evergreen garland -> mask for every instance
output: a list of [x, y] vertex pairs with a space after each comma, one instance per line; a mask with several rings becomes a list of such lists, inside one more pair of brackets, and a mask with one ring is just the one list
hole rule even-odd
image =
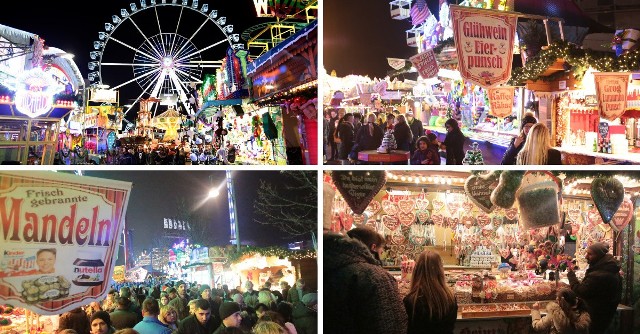
[[255, 254], [258, 254], [262, 256], [272, 256], [282, 258], [298, 259], [309, 258], [316, 258], [317, 256], [316, 251], [311, 249], [299, 250], [291, 250], [276, 246], [262, 247], [246, 246], [237, 251], [227, 254], [229, 263], [236, 263], [242, 260], [243, 256], [251, 256]]

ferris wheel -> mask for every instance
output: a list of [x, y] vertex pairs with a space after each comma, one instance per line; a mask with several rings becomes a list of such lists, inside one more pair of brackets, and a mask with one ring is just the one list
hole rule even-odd
[[98, 32], [98, 40], [93, 42], [93, 49], [90, 53], [88, 78], [92, 87], [107, 86], [111, 90], [119, 91], [122, 98], [125, 92], [131, 101], [125, 111], [125, 115], [142, 99], [165, 101], [160, 104], [175, 105], [189, 100], [188, 94], [195, 85], [202, 82], [202, 73], [212, 73], [220, 66], [228, 48], [236, 50], [245, 49], [238, 34], [233, 33], [233, 27], [224, 16], [219, 16], [217, 9], [210, 10], [208, 4], [199, 5], [197, 0], [140, 0], [138, 4], [130, 3], [128, 9], [121, 9], [119, 15], [111, 15], [111, 21], [104, 24], [105, 31]]

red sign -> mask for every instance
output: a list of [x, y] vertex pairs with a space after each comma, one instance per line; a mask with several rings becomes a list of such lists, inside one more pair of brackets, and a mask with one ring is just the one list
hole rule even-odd
[[438, 66], [433, 49], [427, 49], [427, 50], [411, 57], [410, 60], [413, 65], [417, 70], [420, 76], [424, 79], [435, 77], [437, 74], [439, 69]]
[[623, 73], [596, 73], [594, 75], [598, 100], [598, 104], [601, 118], [612, 121], [621, 116], [624, 112], [626, 108], [627, 91], [630, 73], [621, 72]]
[[511, 86], [506, 87], [492, 88], [488, 89], [489, 101], [491, 106], [490, 110], [490, 114], [500, 118], [503, 118], [509, 116], [513, 113], [513, 106], [515, 87]]
[[498, 14], [496, 11], [451, 5], [450, 9], [456, 47], [459, 60], [458, 68], [462, 77], [467, 80], [483, 87], [493, 87], [508, 81], [510, 77], [512, 65], [514, 38], [517, 21], [517, 17], [506, 12]]
[[1, 172], [0, 177], [0, 223], [2, 227], [0, 246], [0, 304], [6, 303], [25, 308], [43, 315], [59, 314], [104, 298], [108, 292], [116, 258], [130, 191], [132, 183], [50, 172]]

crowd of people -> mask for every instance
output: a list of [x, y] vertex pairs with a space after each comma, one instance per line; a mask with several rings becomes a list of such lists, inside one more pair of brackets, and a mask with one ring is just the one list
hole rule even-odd
[[[411, 278], [409, 292], [403, 297], [399, 291], [398, 282], [381, 264], [380, 258], [386, 242], [385, 238], [372, 228], [366, 226], [354, 228], [345, 234], [332, 233], [325, 225], [324, 246], [324, 284], [330, 288], [324, 291], [324, 305], [332, 305], [324, 308], [324, 333], [376, 334], [453, 333], [458, 311], [458, 303], [452, 290], [446, 281], [443, 263], [439, 253], [427, 249], [418, 256]], [[613, 320], [622, 293], [622, 281], [619, 264], [608, 251], [608, 244], [595, 243], [588, 247], [586, 258], [589, 266], [582, 281], [578, 280], [572, 267], [568, 273], [570, 288], [559, 288], [556, 293], [556, 300], [546, 303], [546, 315], [542, 316], [537, 302], [531, 306], [532, 328], [542, 333], [582, 333], [599, 334], [606, 333]]]
[[280, 281], [280, 289], [273, 289], [270, 282], [266, 282], [258, 291], [250, 280], [245, 281], [244, 289], [237, 287], [231, 290], [225, 285], [218, 285], [216, 289], [204, 284], [191, 284], [181, 281], [136, 286], [130, 283], [115, 284], [101, 303], [95, 302], [64, 313], [59, 316], [57, 334], [244, 334], [248, 333], [261, 334], [314, 334], [318, 333], [317, 316], [317, 293], [311, 291], [306, 287], [305, 280], [301, 278], [292, 287], [285, 281]]

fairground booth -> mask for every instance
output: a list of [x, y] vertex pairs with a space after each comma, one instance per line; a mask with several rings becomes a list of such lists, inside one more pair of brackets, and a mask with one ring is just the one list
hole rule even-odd
[[415, 263], [420, 253], [426, 250], [436, 251], [443, 259], [447, 283], [453, 289], [459, 306], [454, 333], [467, 333], [490, 331], [509, 333], [528, 333], [531, 326], [531, 305], [535, 302], [545, 303], [556, 299], [557, 288], [568, 287], [567, 268], [573, 268], [580, 279], [588, 266], [585, 257], [586, 249], [596, 241], [610, 244], [610, 252], [621, 266], [623, 284], [616, 318], [612, 325], [612, 333], [630, 333], [637, 316], [640, 275], [638, 200], [640, 188], [640, 173], [633, 171], [518, 171], [500, 170], [478, 171], [340, 171], [326, 172], [324, 178], [324, 227], [335, 233], [344, 233], [358, 226], [370, 226], [386, 238], [386, 247], [381, 257], [384, 267], [396, 278], [402, 297], [408, 292]]

